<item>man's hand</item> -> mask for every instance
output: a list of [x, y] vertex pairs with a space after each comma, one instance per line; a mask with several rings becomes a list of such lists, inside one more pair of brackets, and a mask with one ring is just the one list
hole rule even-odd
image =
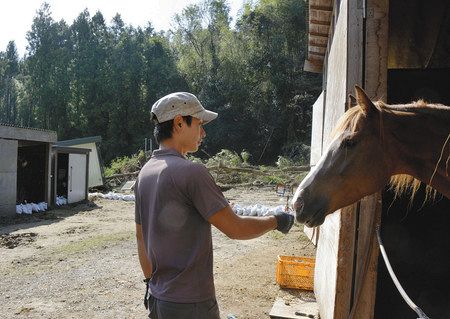
[[275, 215], [277, 222], [277, 227], [276, 229], [284, 234], [287, 234], [293, 225], [294, 223], [294, 217], [292, 214], [286, 213], [280, 213]]

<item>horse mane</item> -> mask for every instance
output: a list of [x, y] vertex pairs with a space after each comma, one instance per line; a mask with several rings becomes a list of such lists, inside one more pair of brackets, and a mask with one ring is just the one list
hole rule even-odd
[[[432, 114], [443, 113], [439, 111], [449, 111], [449, 113], [445, 116], [450, 116], [450, 108], [441, 104], [427, 104], [423, 99], [409, 104], [404, 104], [390, 105], [386, 104], [381, 101], [373, 102], [375, 106], [380, 112], [379, 113], [396, 111]], [[404, 174], [392, 175], [389, 184], [389, 189], [394, 192], [394, 197], [397, 198], [408, 193], [411, 205], [422, 182], [410, 175]], [[345, 131], [352, 133], [356, 132], [358, 120], [366, 115], [365, 114], [361, 106], [357, 105], [347, 110], [339, 120], [331, 135], [332, 139]], [[427, 183], [425, 191], [425, 202], [435, 198], [437, 191]]]

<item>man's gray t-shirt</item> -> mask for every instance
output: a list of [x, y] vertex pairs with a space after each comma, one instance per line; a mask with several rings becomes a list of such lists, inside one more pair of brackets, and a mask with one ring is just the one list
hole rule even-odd
[[150, 288], [153, 296], [161, 300], [182, 303], [191, 303], [204, 301], [215, 297], [215, 293], [213, 277], [213, 253], [212, 248], [211, 225], [207, 220], [214, 214], [228, 205], [227, 201], [206, 168], [201, 164], [194, 163], [186, 159], [174, 149], [161, 149], [153, 152], [152, 157], [141, 170], [135, 185], [136, 205], [135, 222], [142, 225], [143, 235], [147, 255], [152, 262], [153, 272]]

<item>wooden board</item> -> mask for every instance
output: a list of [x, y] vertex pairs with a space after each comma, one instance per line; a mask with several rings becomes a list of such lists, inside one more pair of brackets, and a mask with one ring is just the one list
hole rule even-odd
[[298, 319], [319, 318], [318, 307], [316, 301], [312, 300], [304, 300], [297, 298], [286, 303], [281, 297], [277, 297], [271, 310], [269, 314], [270, 318], [275, 319]]
[[[358, 246], [356, 262], [354, 293], [354, 299], [356, 304], [354, 318], [369, 319], [374, 318], [374, 309], [376, 293], [377, 266], [378, 264], [378, 250], [375, 237], [374, 226], [380, 223], [381, 215], [381, 198], [380, 194], [376, 194], [360, 200], [360, 211], [358, 223]], [[364, 88], [366, 92], [372, 100], [376, 100], [380, 99], [386, 101], [387, 97], [388, 26], [389, 20], [389, 0], [367, 0], [366, 34], [365, 79]], [[362, 293], [358, 297], [358, 290]], [[370, 253], [367, 255], [368, 248]]]
[[[318, 304], [321, 318], [328, 319], [347, 318], [350, 308], [352, 277], [354, 233], [355, 221], [354, 206], [343, 209], [327, 217], [324, 223], [320, 228], [320, 234], [317, 246], [315, 276], [315, 286], [314, 290]], [[347, 1], [341, 1], [338, 16], [333, 35], [326, 65], [326, 85], [324, 127], [324, 146], [328, 145], [331, 133], [339, 118], [345, 112], [347, 95], [348, 49], [347, 27], [348, 15]]]
[[316, 101], [313, 106], [312, 124], [311, 143], [311, 148], [310, 165], [312, 166], [316, 165], [322, 154], [323, 131], [324, 113], [324, 92], [322, 92]]

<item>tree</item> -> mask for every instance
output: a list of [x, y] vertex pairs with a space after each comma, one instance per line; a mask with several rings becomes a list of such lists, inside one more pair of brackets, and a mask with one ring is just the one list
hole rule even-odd
[[70, 81], [67, 68], [70, 63], [70, 40], [69, 29], [64, 21], [54, 22], [51, 16], [49, 4], [44, 3], [38, 11], [33, 21], [32, 28], [27, 34], [29, 59], [27, 61], [27, 67], [30, 78], [30, 95], [33, 102], [31, 113], [34, 114], [31, 125], [37, 125], [43, 128], [56, 130], [59, 136], [63, 138], [69, 135], [70, 127], [68, 124], [68, 103], [70, 96]]
[[19, 61], [16, 47], [14, 41], [10, 41], [7, 46], [6, 52], [5, 52], [1, 69], [1, 89], [0, 112], [0, 121], [13, 124], [17, 123], [17, 97], [16, 78], [19, 73]]

